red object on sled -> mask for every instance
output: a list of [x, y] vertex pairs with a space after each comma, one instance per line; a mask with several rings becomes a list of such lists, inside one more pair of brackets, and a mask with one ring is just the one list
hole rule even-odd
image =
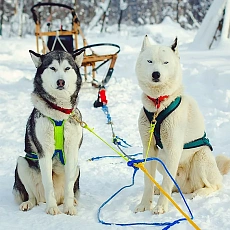
[[107, 102], [106, 95], [106, 91], [103, 87], [99, 92], [99, 96], [101, 101], [104, 105], [107, 104], [108, 100]]

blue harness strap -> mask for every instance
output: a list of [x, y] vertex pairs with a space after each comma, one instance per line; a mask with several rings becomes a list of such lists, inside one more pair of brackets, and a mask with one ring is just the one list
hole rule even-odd
[[212, 152], [213, 150], [213, 148], [208, 138], [206, 138], [206, 133], [203, 134], [205, 135], [201, 138], [195, 140], [188, 143], [184, 144], [184, 149], [188, 149], [193, 148], [204, 146], [206, 145], [207, 146], [211, 149]]
[[[154, 136], [156, 141], [156, 145], [162, 149], [163, 149], [163, 147], [160, 136], [160, 128], [161, 124], [166, 117], [168, 116], [180, 105], [181, 101], [181, 97], [177, 97], [167, 108], [160, 112], [156, 118], [156, 125], [154, 131]], [[207, 146], [211, 149], [211, 152], [213, 149], [207, 137], [206, 139], [206, 133], [204, 133], [204, 136], [200, 138], [184, 144], [184, 145], [183, 149], [187, 149], [194, 148], [206, 145]], [[145, 113], [150, 123], [151, 123], [153, 119], [154, 113], [148, 111], [143, 107]]]
[[[60, 161], [64, 166], [66, 162], [64, 150], [64, 126], [65, 120], [59, 121], [57, 121], [53, 119], [49, 118], [49, 119], [52, 123], [54, 126], [54, 135], [55, 145], [55, 149], [54, 153], [52, 157], [53, 158], [58, 155]], [[37, 153], [31, 152], [30, 153], [26, 153], [25, 157], [28, 159], [36, 161], [38, 160], [38, 156]]]
[[54, 153], [52, 158], [54, 158], [57, 154], [59, 157], [59, 159], [64, 166], [66, 162], [66, 161], [64, 152], [62, 150], [58, 150], [56, 149]]
[[38, 157], [36, 153], [30, 152], [32, 153], [26, 153], [25, 158], [32, 160], [36, 160], [34, 161], [38, 160]]

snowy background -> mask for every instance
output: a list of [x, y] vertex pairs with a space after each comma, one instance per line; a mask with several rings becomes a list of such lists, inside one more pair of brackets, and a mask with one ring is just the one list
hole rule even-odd
[[[126, 227], [112, 226], [106, 226], [98, 223], [97, 216], [98, 209], [103, 202], [124, 185], [130, 184], [132, 175], [133, 169], [126, 166], [126, 162], [121, 159], [108, 158], [96, 161], [86, 161], [90, 158], [105, 155], [117, 155], [88, 131], [84, 129], [84, 139], [80, 152], [79, 162], [81, 170], [80, 186], [81, 192], [77, 216], [68, 216], [64, 214], [53, 216], [45, 214], [45, 204], [40, 205], [27, 212], [21, 212], [15, 203], [11, 192], [14, 181], [14, 171], [17, 157], [24, 154], [24, 140], [25, 126], [32, 109], [30, 97], [33, 87], [33, 77], [35, 73], [35, 68], [30, 57], [28, 49], [36, 50], [34, 36], [23, 38], [0, 38], [0, 154], [0, 229], [19, 229], [23, 230], [30, 229], [52, 229], [85, 229], [89, 230], [120, 229], [130, 230], [135, 229], [162, 229], [162, 227], [142, 226], [130, 226]], [[112, 42], [121, 46], [121, 51], [118, 56], [113, 76], [107, 87], [108, 106], [114, 125], [114, 132], [133, 146], [124, 151], [130, 154], [141, 152], [142, 148], [137, 126], [137, 122], [139, 111], [142, 106], [140, 99], [141, 92], [138, 86], [135, 74], [135, 63], [145, 34], [149, 35], [153, 44], [161, 43], [165, 45], [171, 45], [177, 35], [179, 42], [179, 49], [183, 71], [185, 91], [196, 99], [205, 118], [207, 134], [214, 148], [214, 155], [223, 154], [230, 156], [230, 144], [229, 140], [230, 122], [230, 43], [215, 47], [211, 50], [198, 50], [191, 43], [195, 37], [196, 31], [186, 31], [177, 24], [166, 18], [160, 25], [149, 25], [137, 28], [124, 27], [120, 33], [99, 33], [96, 28], [86, 35], [89, 44], [104, 42]], [[148, 211], [136, 214], [133, 212], [136, 206], [140, 201], [143, 189], [143, 174], [140, 170], [137, 174], [134, 187], [125, 190], [103, 209], [101, 218], [106, 222], [121, 223], [148, 222], [170, 222], [183, 216], [171, 205], [168, 213], [157, 216], [153, 215]], [[225, 175], [223, 181], [223, 189], [205, 198], [198, 197], [187, 201], [194, 215], [194, 222], [202, 229], [230, 229], [229, 219], [230, 215], [230, 175]], [[79, 107], [83, 115], [83, 120], [110, 144], [112, 139], [111, 129], [103, 112], [100, 108], [95, 109], [92, 104], [97, 98], [97, 89], [91, 88], [90, 84], [85, 83], [81, 89]], [[171, 228], [178, 230], [188, 230], [194, 228], [186, 221], [185, 221]], [[179, 194], [173, 194], [173, 199], [186, 211]], [[104, 77], [105, 69], [99, 71], [98, 76]], [[157, 180], [161, 182], [161, 177], [157, 174]]]

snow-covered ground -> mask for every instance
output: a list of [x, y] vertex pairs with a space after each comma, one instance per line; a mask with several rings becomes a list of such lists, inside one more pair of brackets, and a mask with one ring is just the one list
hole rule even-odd
[[[30, 96], [35, 68], [30, 57], [28, 49], [35, 50], [35, 37], [21, 38], [0, 38], [0, 153], [0, 229], [44, 229], [70, 229], [102, 230], [107, 229], [160, 229], [164, 227], [140, 226], [130, 226], [124, 227], [103, 225], [97, 221], [97, 212], [101, 204], [120, 188], [131, 183], [133, 169], [126, 166], [126, 162], [121, 159], [113, 158], [108, 158], [95, 161], [86, 161], [90, 158], [105, 155], [117, 155], [88, 131], [84, 129], [84, 140], [80, 152], [79, 162], [81, 169], [80, 187], [81, 191], [77, 216], [69, 216], [62, 214], [55, 216], [45, 214], [45, 204], [40, 205], [27, 212], [21, 212], [15, 203], [11, 192], [14, 180], [14, 171], [17, 157], [24, 154], [24, 135], [27, 119], [32, 109], [32, 105], [30, 101]], [[141, 92], [137, 84], [135, 73], [135, 62], [145, 34], [151, 37], [153, 43], [159, 42], [169, 46], [177, 35], [179, 42], [179, 49], [183, 68], [185, 91], [196, 99], [205, 118], [207, 134], [214, 148], [214, 155], [223, 154], [230, 156], [230, 143], [229, 139], [230, 121], [230, 43], [224, 47], [206, 51], [195, 50], [190, 48], [190, 44], [195, 36], [195, 32], [185, 31], [169, 20], [165, 20], [162, 24], [135, 28], [123, 28], [122, 33], [101, 34], [94, 31], [87, 34], [89, 44], [103, 42], [112, 42], [122, 46], [115, 68], [114, 74], [107, 88], [108, 107], [114, 124], [114, 132], [133, 146], [124, 150], [127, 154], [142, 152], [142, 147], [137, 126], [137, 122], [139, 111], [142, 106], [140, 99]], [[136, 176], [135, 185], [125, 190], [102, 209], [101, 218], [106, 222], [119, 223], [150, 222], [170, 222], [183, 216], [171, 205], [168, 213], [158, 216], [152, 215], [149, 211], [135, 214], [133, 210], [140, 201], [143, 189], [143, 174], [140, 170]], [[202, 229], [230, 229], [229, 219], [230, 215], [230, 175], [225, 175], [223, 181], [223, 189], [205, 198], [196, 197], [195, 199], [187, 201], [194, 215], [194, 222]], [[82, 88], [80, 95], [79, 107], [83, 115], [83, 120], [110, 144], [112, 138], [111, 129], [103, 112], [100, 108], [94, 109], [93, 104], [97, 97], [97, 89], [91, 88], [89, 84], [85, 83]], [[188, 230], [194, 228], [185, 220], [171, 229]], [[187, 212], [179, 194], [173, 194], [173, 199]], [[99, 71], [99, 76], [104, 74], [104, 70]], [[157, 174], [157, 180], [161, 182], [161, 177]]]

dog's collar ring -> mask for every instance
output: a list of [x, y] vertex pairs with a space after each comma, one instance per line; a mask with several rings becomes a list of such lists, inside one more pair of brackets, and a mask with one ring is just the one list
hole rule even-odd
[[87, 126], [86, 122], [83, 121], [79, 119], [77, 115], [74, 113], [72, 113], [71, 116], [74, 120], [78, 122], [82, 128], [85, 128]]
[[81, 127], [84, 128], [88, 125], [83, 121], [81, 121], [80, 124]]

